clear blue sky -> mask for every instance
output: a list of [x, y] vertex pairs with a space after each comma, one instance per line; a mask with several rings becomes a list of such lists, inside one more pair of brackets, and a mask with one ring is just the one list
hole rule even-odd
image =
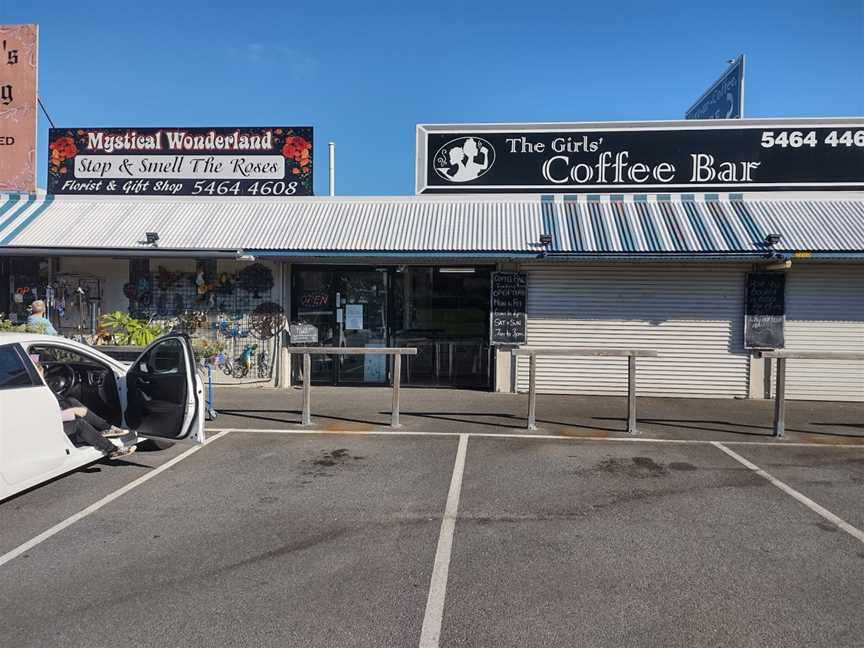
[[[747, 117], [864, 115], [864, 0], [681, 2], [578, 1], [396, 2], [237, 2], [178, 0], [114, 1], [0, 0], [0, 23], [34, 22], [40, 24], [40, 93], [57, 126], [271, 126], [312, 125], [315, 129], [315, 188], [318, 195], [326, 194], [328, 140], [337, 142], [337, 190], [341, 195], [412, 194], [416, 123], [677, 119], [725, 68], [725, 61], [743, 52], [748, 56], [745, 109]], [[44, 148], [47, 122], [40, 120], [40, 149]], [[43, 160], [38, 184], [46, 184]]]

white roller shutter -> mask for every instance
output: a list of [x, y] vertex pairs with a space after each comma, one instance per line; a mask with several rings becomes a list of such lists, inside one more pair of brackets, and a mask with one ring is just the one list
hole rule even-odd
[[[743, 316], [744, 266], [694, 264], [670, 266], [639, 264], [617, 265], [580, 265], [550, 264], [525, 268], [528, 274], [527, 337], [530, 346], [561, 346], [657, 349], [660, 357], [638, 360], [637, 383], [639, 396], [747, 397], [749, 361], [743, 346]], [[538, 391], [546, 393], [616, 395], [626, 392], [626, 359], [538, 357]], [[528, 390], [528, 361], [521, 357], [517, 367], [518, 390]]]
[[[837, 265], [831, 264], [812, 266], [794, 264], [787, 275], [786, 298], [787, 321], [785, 327], [786, 349], [792, 351], [813, 351], [864, 352], [864, 265]], [[864, 401], [864, 361], [788, 360], [787, 365], [787, 398], [809, 400]]]

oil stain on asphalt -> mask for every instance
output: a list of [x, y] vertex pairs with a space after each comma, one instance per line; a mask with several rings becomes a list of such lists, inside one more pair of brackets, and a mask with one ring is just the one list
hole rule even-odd
[[667, 475], [670, 470], [677, 471], [694, 471], [698, 468], [692, 464], [684, 462], [671, 462], [667, 464], [658, 463], [648, 457], [636, 456], [631, 458], [606, 458], [596, 464], [592, 471], [625, 476], [635, 478], [646, 478], [661, 477]]
[[[339, 448], [331, 451], [322, 450], [312, 459], [305, 459], [301, 461], [305, 469], [302, 474], [307, 477], [329, 477], [337, 470], [353, 465], [362, 460], [366, 457], [355, 455], [351, 455], [348, 449], [344, 448]], [[309, 483], [305, 481], [302, 483]]]

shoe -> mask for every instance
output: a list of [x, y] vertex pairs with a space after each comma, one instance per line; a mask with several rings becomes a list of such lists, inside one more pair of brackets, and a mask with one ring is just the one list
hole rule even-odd
[[113, 459], [120, 458], [128, 456], [132, 454], [137, 450], [137, 446], [132, 445], [130, 446], [125, 446], [118, 449], [110, 454], [109, 458]]
[[103, 437], [110, 438], [121, 437], [129, 433], [131, 431], [112, 425], [110, 428], [102, 433]]

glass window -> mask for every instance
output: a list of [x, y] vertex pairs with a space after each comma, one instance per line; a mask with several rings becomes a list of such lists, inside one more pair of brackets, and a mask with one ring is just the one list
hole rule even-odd
[[90, 357], [66, 348], [55, 346], [34, 345], [29, 347], [28, 353], [38, 355], [40, 363], [45, 367], [55, 364], [61, 363], [65, 364], [88, 365], [97, 368], [103, 368], [102, 364]]
[[161, 342], [151, 349], [142, 361], [139, 369], [144, 373], [163, 374], [176, 374], [181, 372], [183, 360], [183, 348], [179, 341], [175, 339], [169, 339]]
[[15, 349], [13, 345], [0, 346], [0, 389], [7, 389], [32, 386], [34, 384], [23, 360]]

